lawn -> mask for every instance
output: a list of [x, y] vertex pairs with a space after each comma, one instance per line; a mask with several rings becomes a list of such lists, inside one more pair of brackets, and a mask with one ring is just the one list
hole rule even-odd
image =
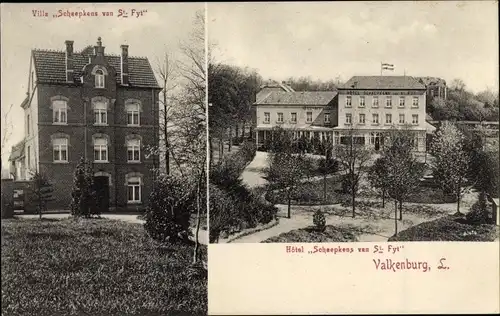
[[[152, 315], [187, 314], [207, 315], [207, 280], [206, 269], [191, 267], [193, 244], [160, 245], [154, 242], [146, 235], [142, 225], [102, 219], [78, 220], [69, 219], [55, 220], [12, 219], [2, 221], [2, 252], [1, 257], [2, 273], [2, 315]], [[206, 261], [206, 246], [201, 245], [202, 258]]]
[[[339, 203], [349, 197], [347, 194], [341, 192], [341, 176], [337, 175], [326, 179], [326, 199], [324, 199], [324, 184], [323, 179], [302, 183], [295, 194], [293, 194], [292, 203], [294, 205], [326, 205]], [[286, 193], [281, 190], [275, 190], [266, 194], [266, 199], [275, 204], [288, 204]]]
[[498, 227], [494, 225], [471, 225], [464, 221], [464, 219], [451, 216], [446, 216], [441, 218], [414, 226], [402, 231], [397, 236], [389, 238], [389, 241], [494, 241], [499, 235]]
[[310, 227], [293, 230], [268, 239], [263, 241], [263, 243], [289, 243], [318, 242], [354, 242], [358, 240], [351, 230], [345, 228], [327, 225], [324, 232], [317, 231], [314, 227]]

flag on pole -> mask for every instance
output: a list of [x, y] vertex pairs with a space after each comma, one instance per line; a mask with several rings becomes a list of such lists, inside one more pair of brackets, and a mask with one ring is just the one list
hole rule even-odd
[[394, 69], [394, 64], [384, 63], [381, 64], [381, 69], [385, 70], [389, 70], [393, 71]]

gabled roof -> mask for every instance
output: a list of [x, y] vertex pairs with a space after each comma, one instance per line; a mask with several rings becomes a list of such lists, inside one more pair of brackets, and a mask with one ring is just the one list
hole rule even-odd
[[12, 147], [10, 155], [8, 160], [11, 161], [17, 160], [18, 159], [24, 157], [25, 145], [25, 141], [23, 138], [23, 140], [13, 146]]
[[283, 82], [282, 83], [270, 81], [269, 82], [260, 86], [260, 88], [261, 90], [265, 88], [280, 88], [284, 91], [289, 92], [294, 92], [294, 89], [290, 86], [287, 84]]
[[[61, 51], [43, 50], [37, 49], [32, 51], [32, 54], [38, 82], [47, 83], [66, 83], [66, 58], [65, 52]], [[129, 57], [129, 86], [159, 88], [157, 81], [148, 59], [144, 57]], [[85, 65], [89, 64], [89, 55], [93, 53], [87, 49], [81, 52], [77, 52], [73, 54], [74, 62], [74, 80], [77, 84], [81, 82], [82, 71]], [[117, 55], [105, 55], [108, 62], [116, 71], [117, 75], [117, 82], [120, 82], [121, 74], [121, 57]]]
[[337, 89], [378, 89], [382, 90], [387, 89], [427, 89], [417, 78], [409, 76], [354, 76], [343, 85], [342, 85]]
[[446, 81], [443, 79], [436, 77], [418, 77], [417, 79], [423, 84], [426, 86], [431, 85], [441, 85], [445, 86], [446, 85]]
[[261, 99], [254, 103], [256, 105], [265, 105], [263, 104], [272, 105], [328, 105], [333, 99], [337, 94], [337, 92], [326, 92], [322, 91], [306, 92], [300, 92], [272, 91], [265, 97]]

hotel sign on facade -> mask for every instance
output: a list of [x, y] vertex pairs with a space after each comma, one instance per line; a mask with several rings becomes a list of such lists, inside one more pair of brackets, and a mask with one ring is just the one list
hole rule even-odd
[[377, 90], [340, 90], [339, 89], [338, 94], [347, 95], [421, 95], [423, 91], [419, 90], [389, 90], [385, 91]]

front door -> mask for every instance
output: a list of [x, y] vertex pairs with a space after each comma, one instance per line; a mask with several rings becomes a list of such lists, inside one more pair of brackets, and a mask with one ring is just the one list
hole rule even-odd
[[380, 148], [380, 139], [377, 135], [375, 138], [375, 149], [377, 152]]
[[109, 210], [109, 178], [106, 176], [98, 176], [94, 177], [94, 189], [96, 193], [96, 205], [98, 209], [99, 209], [101, 213], [106, 212]]

